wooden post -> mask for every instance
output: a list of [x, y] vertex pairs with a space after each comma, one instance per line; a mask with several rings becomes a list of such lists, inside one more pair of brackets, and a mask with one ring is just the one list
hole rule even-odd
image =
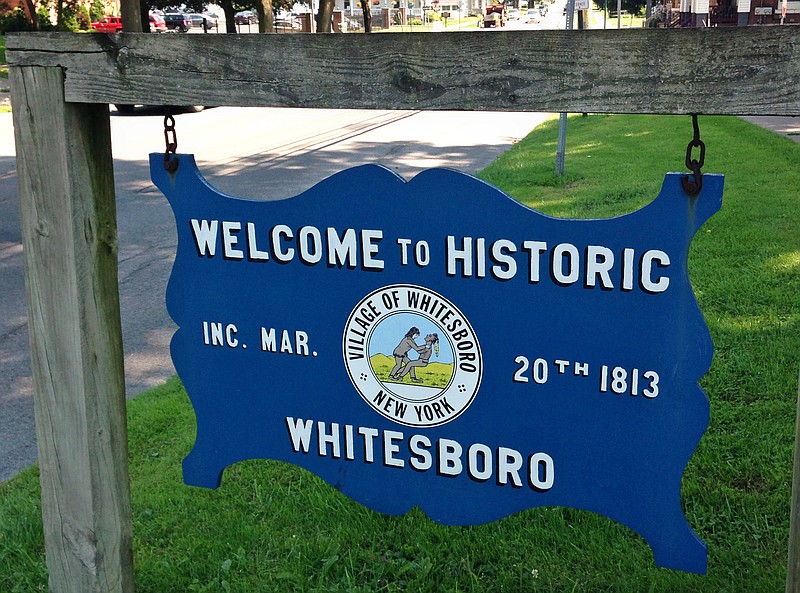
[[116, 216], [108, 104], [67, 104], [64, 99], [64, 73], [60, 67], [14, 67], [10, 69], [26, 280], [46, 554], [51, 593], [133, 592], [132, 548], [122, 345], [118, 291]]
[[800, 593], [800, 376], [798, 382], [798, 400], [796, 422], [795, 449], [794, 456], [792, 494], [790, 520], [790, 527], [788, 547], [788, 565], [787, 570], [786, 593]]

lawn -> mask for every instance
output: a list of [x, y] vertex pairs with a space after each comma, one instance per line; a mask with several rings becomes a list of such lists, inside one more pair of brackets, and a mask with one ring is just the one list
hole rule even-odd
[[0, 35], [0, 78], [8, 79], [8, 67], [6, 62], [5, 47], [5, 39], [3, 35]]
[[[703, 576], [655, 567], [649, 548], [637, 534], [599, 515], [567, 508], [532, 509], [484, 526], [448, 527], [434, 524], [416, 509], [403, 517], [384, 516], [360, 506], [304, 470], [273, 461], [245, 461], [226, 470], [221, 488], [211, 491], [182, 485], [180, 463], [194, 441], [194, 414], [178, 378], [129, 402], [130, 469], [132, 484], [136, 585], [139, 592], [193, 591], [280, 592], [386, 591], [563, 592], [663, 592], [754, 593], [783, 591], [785, 581], [792, 459], [800, 347], [800, 146], [735, 118], [700, 117], [700, 130], [707, 147], [705, 171], [726, 174], [723, 208], [697, 233], [690, 254], [690, 276], [716, 347], [710, 372], [700, 381], [711, 401], [711, 424], [685, 471], [682, 499], [688, 521], [709, 546], [709, 572]], [[486, 169], [481, 176], [530, 206], [558, 217], [608, 217], [638, 208], [656, 196], [666, 171], [681, 170], [692, 127], [688, 116], [594, 116], [569, 118], [565, 177], [554, 175], [557, 123], [551, 119]], [[33, 467], [0, 487], [0, 592], [21, 593], [46, 590], [37, 468]]]

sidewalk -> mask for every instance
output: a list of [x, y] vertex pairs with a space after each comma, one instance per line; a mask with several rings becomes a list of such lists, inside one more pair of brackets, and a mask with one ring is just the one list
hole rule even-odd
[[762, 127], [789, 138], [795, 142], [800, 142], [800, 117], [783, 117], [761, 116], [742, 116], [742, 119], [754, 124]]

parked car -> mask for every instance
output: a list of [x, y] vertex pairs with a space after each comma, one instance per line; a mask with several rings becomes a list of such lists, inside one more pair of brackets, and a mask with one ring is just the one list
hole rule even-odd
[[191, 22], [192, 27], [203, 29], [204, 31], [210, 29], [214, 28], [216, 25], [216, 21], [210, 15], [195, 13], [188, 13], [187, 15]]
[[258, 24], [259, 22], [258, 16], [255, 12], [248, 10], [247, 10], [236, 13], [234, 16], [234, 20], [235, 24], [239, 25], [246, 24]]
[[504, 23], [504, 7], [499, 4], [494, 4], [485, 9], [485, 14], [482, 21], [485, 28], [494, 27], [502, 27]]
[[274, 21], [274, 28], [279, 29], [286, 30], [284, 29], [299, 30], [302, 28], [300, 21], [297, 19], [289, 17], [277, 17]]
[[507, 19], [510, 20], [519, 20], [520, 18], [520, 12], [517, 8], [512, 8], [507, 11]]
[[150, 31], [160, 33], [167, 31], [167, 27], [164, 19], [160, 14], [150, 13], [149, 16]]
[[213, 13], [206, 11], [202, 12], [202, 16], [206, 19], [207, 25], [210, 28], [216, 28], [219, 20], [219, 16]]
[[539, 21], [540, 12], [535, 9], [529, 9], [526, 13], [524, 20], [528, 23], [538, 23]]
[[177, 32], [187, 32], [192, 26], [189, 16], [185, 13], [178, 11], [170, 11], [168, 12], [164, 11], [163, 16], [167, 29]]
[[118, 16], [114, 16], [106, 15], [100, 21], [89, 24], [94, 31], [104, 33], [115, 33], [122, 30], [122, 18]]

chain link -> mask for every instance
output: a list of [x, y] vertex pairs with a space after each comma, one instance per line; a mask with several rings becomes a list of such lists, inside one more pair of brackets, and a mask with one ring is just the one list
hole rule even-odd
[[175, 127], [175, 122], [174, 118], [168, 110], [164, 117], [164, 133], [166, 148], [164, 156], [164, 167], [168, 172], [173, 173], [178, 169], [179, 160], [176, 155], [177, 145], [177, 137]]
[[[690, 175], [684, 175], [681, 180], [684, 192], [691, 197], [696, 197], [702, 191], [702, 174], [701, 169], [704, 165], [705, 153], [705, 145], [700, 138], [698, 119], [697, 114], [692, 114], [693, 132], [693, 138], [689, 143], [686, 150], [685, 166], [693, 173]], [[700, 148], [699, 159], [692, 159], [692, 153], [694, 148]]]

